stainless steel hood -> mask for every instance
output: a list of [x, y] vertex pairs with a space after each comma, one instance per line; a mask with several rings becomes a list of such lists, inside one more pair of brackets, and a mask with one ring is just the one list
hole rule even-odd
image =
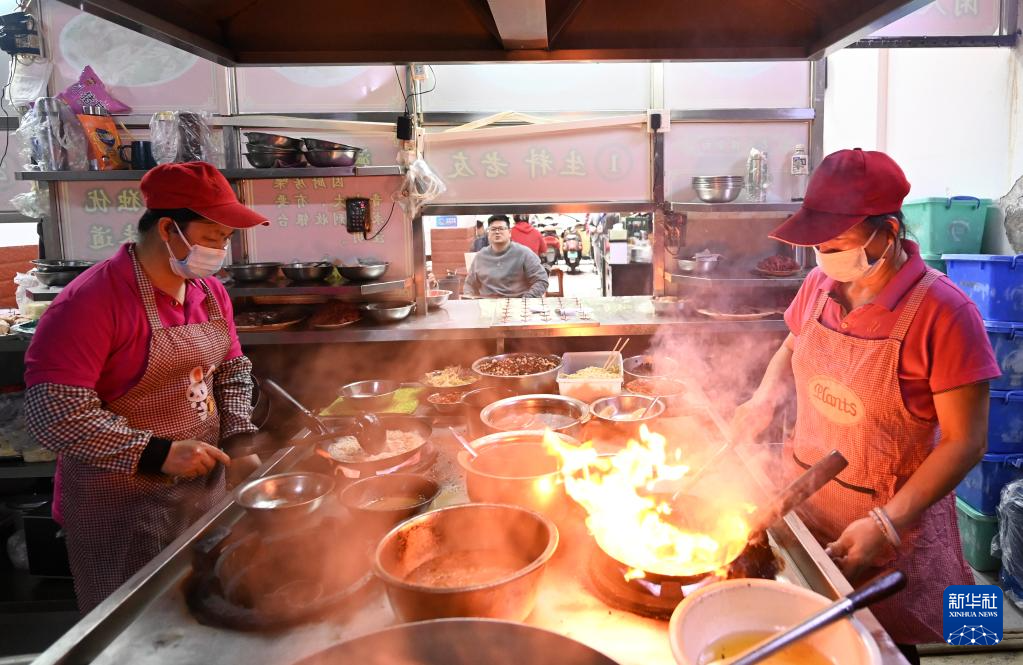
[[925, 0], [607, 0], [288, 0], [61, 0], [73, 6], [224, 65], [276, 65], [485, 62], [750, 60], [818, 59], [928, 4]]

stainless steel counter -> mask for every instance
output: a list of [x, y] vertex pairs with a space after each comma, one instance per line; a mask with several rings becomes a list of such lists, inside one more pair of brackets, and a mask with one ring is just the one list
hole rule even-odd
[[482, 300], [465, 300], [449, 301], [446, 305], [423, 316], [412, 316], [393, 325], [379, 325], [364, 321], [333, 331], [320, 331], [299, 329], [258, 333], [241, 333], [239, 337], [243, 345], [397, 341], [534, 338], [539, 337], [652, 335], [665, 328], [691, 334], [731, 332], [783, 332], [787, 329], [783, 320], [768, 320], [744, 322], [710, 320], [700, 315], [669, 317], [655, 315], [649, 295], [603, 298], [580, 298], [583, 305], [591, 309], [599, 325], [577, 326], [555, 326], [539, 328], [492, 327], [488, 309], [496, 301]]
[[[396, 621], [381, 586], [374, 586], [360, 606], [323, 620], [272, 633], [244, 633], [197, 624], [186, 608], [180, 586], [191, 567], [189, 545], [211, 526], [233, 524], [243, 513], [228, 497], [122, 587], [33, 662], [38, 664], [75, 663], [158, 665], [215, 661], [224, 664], [255, 665], [266, 663], [287, 665], [330, 645], [391, 625]], [[645, 618], [607, 606], [588, 590], [582, 574], [568, 552], [559, 551], [549, 566], [536, 606], [527, 623], [558, 632], [594, 647], [625, 665], [673, 665], [665, 621]], [[786, 562], [780, 578], [834, 598], [851, 588], [798, 518], [791, 514], [768, 532]], [[440, 454], [432, 472], [444, 488], [434, 506], [465, 503], [464, 482], [453, 457], [459, 446], [449, 437], [438, 434], [433, 440]], [[878, 641], [886, 664], [906, 663], [871, 614], [862, 611], [857, 615]], [[291, 468], [309, 454], [307, 449], [291, 448], [280, 451], [259, 473], [270, 474]], [[740, 469], [749, 472], [754, 492], [764, 493], [763, 476], [743, 461], [751, 456], [744, 450], [721, 471], [732, 476]], [[575, 541], [563, 538], [561, 549], [570, 548]]]

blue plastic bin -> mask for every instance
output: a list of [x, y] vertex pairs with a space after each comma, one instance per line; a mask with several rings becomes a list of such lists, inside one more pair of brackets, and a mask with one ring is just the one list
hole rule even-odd
[[1003, 391], [1023, 389], [1023, 322], [985, 321], [985, 326], [998, 363], [1002, 373], [1001, 377], [990, 382], [990, 389]]
[[918, 241], [921, 254], [970, 253], [980, 252], [984, 232], [988, 207], [992, 201], [970, 196], [955, 196], [946, 198], [933, 197], [903, 203], [902, 210], [910, 236]]
[[984, 454], [983, 460], [971, 470], [956, 488], [956, 494], [970, 505], [985, 515], [992, 516], [996, 514], [1002, 488], [1010, 482], [1023, 478], [1023, 454], [1012, 455], [992, 453]]
[[988, 437], [988, 451], [992, 453], [1001, 453], [1008, 454], [1023, 453], [1023, 390], [1011, 391], [998, 391], [992, 390], [990, 400], [989, 428]]
[[970, 254], [945, 254], [941, 257], [946, 263], [948, 276], [975, 302], [984, 319], [1003, 321], [1023, 321], [1023, 254], [1014, 256]]

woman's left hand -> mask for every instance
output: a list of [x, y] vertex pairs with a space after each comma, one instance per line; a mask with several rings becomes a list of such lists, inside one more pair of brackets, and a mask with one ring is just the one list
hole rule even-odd
[[837, 564], [847, 579], [853, 582], [865, 571], [878, 565], [889, 544], [881, 530], [871, 517], [867, 516], [849, 524], [836, 541], [828, 544], [825, 551]]

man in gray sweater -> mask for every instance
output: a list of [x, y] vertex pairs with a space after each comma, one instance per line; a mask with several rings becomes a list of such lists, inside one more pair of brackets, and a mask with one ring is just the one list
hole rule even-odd
[[489, 245], [476, 254], [462, 290], [464, 295], [484, 297], [543, 297], [548, 289], [549, 278], [537, 255], [522, 245], [512, 242], [508, 218], [502, 214], [489, 219], [488, 232]]

